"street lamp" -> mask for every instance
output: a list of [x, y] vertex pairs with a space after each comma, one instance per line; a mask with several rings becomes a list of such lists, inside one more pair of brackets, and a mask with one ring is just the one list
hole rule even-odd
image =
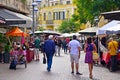
[[38, 8], [36, 6], [34, 9], [36, 17], [35, 15], [35, 27], [37, 27], [37, 16]]
[[99, 27], [98, 26], [98, 22], [99, 20], [98, 16], [95, 16], [94, 20], [95, 22], [95, 26]]
[[32, 12], [33, 24], [32, 33], [33, 31], [33, 38], [35, 36], [35, 32], [34, 34], [35, 28], [35, 15], [34, 17], [35, 13], [34, 11], [36, 11], [35, 7], [36, 7], [38, 2], [41, 2], [41, 0], [35, 0], [37, 1], [32, 0], [32, 5], [33, 11]]

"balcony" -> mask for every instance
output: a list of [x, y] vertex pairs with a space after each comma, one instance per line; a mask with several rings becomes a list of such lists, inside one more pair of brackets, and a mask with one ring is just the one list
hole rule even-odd
[[49, 25], [55, 24], [53, 22], [55, 21], [51, 20], [46, 20], [46, 24]]
[[3, 7], [13, 10], [27, 14], [28, 12], [29, 14], [29, 10], [27, 6], [19, 0], [0, 0], [0, 7]]
[[69, 21], [70, 19], [71, 18], [66, 18], [62, 21]]

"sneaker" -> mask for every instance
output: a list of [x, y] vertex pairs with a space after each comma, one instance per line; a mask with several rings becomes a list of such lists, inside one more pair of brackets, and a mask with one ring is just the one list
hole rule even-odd
[[76, 75], [83, 75], [81, 73], [77, 72]]
[[47, 71], [50, 72], [51, 70], [47, 68]]
[[72, 71], [71, 74], [74, 74], [74, 71]]

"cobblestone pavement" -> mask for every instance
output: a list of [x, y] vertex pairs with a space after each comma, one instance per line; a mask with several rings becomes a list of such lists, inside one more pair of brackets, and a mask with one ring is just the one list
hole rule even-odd
[[[51, 72], [47, 72], [46, 69], [46, 65], [44, 64], [42, 64], [42, 54], [39, 55], [41, 55], [41, 59], [40, 62], [37, 62], [33, 61], [30, 63], [28, 63], [28, 66], [25, 70], [24, 65], [19, 65], [17, 66], [17, 70], [9, 70], [9, 64], [2, 64], [1, 62], [0, 67], [0, 80], [90, 80], [88, 76], [89, 75], [88, 71], [88, 67], [87, 64], [84, 63], [84, 53], [81, 54], [80, 62], [80, 66], [79, 71], [84, 75], [80, 75], [80, 76], [75, 74], [73, 75], [71, 74], [71, 70], [70, 63], [69, 54], [64, 54], [62, 53], [60, 57], [56, 56], [54, 57], [53, 62], [52, 68]], [[114, 72], [108, 72], [110, 71], [106, 68], [100, 65], [98, 66], [94, 66], [93, 74], [94, 78], [93, 80], [120, 80], [120, 71]]]

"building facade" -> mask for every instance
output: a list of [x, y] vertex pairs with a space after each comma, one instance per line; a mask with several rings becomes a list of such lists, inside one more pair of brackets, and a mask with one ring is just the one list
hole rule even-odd
[[29, 28], [27, 27], [31, 28], [32, 26], [32, 18], [28, 17], [28, 16], [30, 13], [30, 8], [29, 7], [31, 4], [30, 0], [0, 0], [0, 18], [4, 19], [5, 20], [5, 24], [0, 24], [0, 27], [13, 26], [23, 27], [24, 29], [24, 27]]
[[45, 27], [43, 28], [47, 30], [52, 30], [57, 31], [58, 27], [61, 25], [62, 21], [66, 20], [70, 20], [70, 19], [76, 10], [76, 6], [77, 5], [73, 4], [73, 0], [42, 0], [40, 11], [39, 16], [39, 23], [41, 27]]
[[28, 6], [28, 2], [27, 1], [29, 0], [0, 0], [0, 8], [4, 8], [17, 12], [27, 15], [25, 14], [29, 14], [29, 10], [27, 4]]

